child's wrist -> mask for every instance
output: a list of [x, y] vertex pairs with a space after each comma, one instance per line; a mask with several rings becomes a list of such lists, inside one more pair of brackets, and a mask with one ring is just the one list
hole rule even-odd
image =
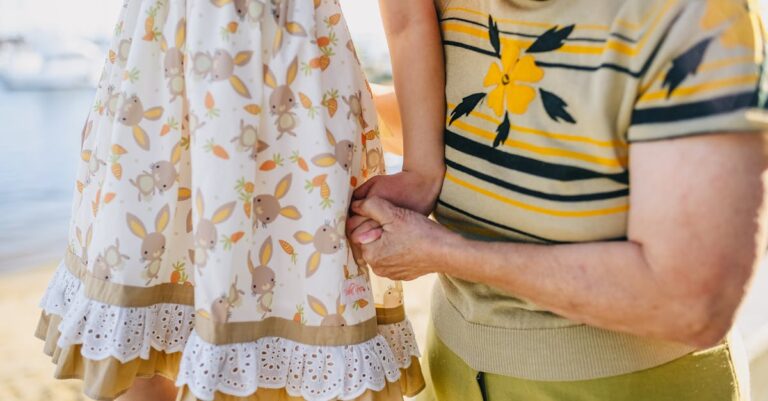
[[445, 171], [445, 163], [431, 163], [409, 164], [408, 162], [404, 163], [402, 171], [417, 174], [428, 183], [435, 182], [443, 182]]

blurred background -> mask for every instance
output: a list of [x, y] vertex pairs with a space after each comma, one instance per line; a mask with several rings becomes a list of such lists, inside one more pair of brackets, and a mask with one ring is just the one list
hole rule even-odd
[[[80, 134], [83, 122], [93, 102], [94, 89], [121, 4], [120, 0], [0, 0], [0, 313], [6, 320], [0, 329], [0, 400], [57, 400], [72, 401], [86, 399], [80, 394], [77, 381], [54, 381], [51, 377], [53, 367], [41, 351], [42, 343], [32, 336], [39, 312], [36, 305], [66, 245], [66, 234], [79, 150]], [[768, 268], [762, 268], [738, 323], [751, 360], [754, 401], [768, 401]], [[379, 18], [377, 0], [340, 0], [369, 79], [373, 82], [385, 84], [392, 80], [385, 39]], [[428, 293], [434, 277], [425, 277], [405, 285], [408, 310], [422, 346], [428, 315]], [[397, 156], [387, 154], [389, 164], [396, 168], [399, 163]], [[761, 0], [764, 9], [768, 0]]]

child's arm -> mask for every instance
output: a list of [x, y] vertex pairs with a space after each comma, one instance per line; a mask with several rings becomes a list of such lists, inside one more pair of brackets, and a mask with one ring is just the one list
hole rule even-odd
[[437, 16], [432, 0], [380, 0], [379, 2], [392, 60], [393, 74], [402, 122], [404, 142], [404, 160], [403, 173], [392, 176], [376, 177], [357, 190], [354, 197], [380, 196], [400, 206], [426, 214], [430, 213], [441, 188], [445, 168], [443, 136], [445, 121], [445, 78], [443, 52]]

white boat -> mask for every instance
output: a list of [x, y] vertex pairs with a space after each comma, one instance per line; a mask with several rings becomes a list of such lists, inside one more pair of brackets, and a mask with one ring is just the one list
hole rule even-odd
[[9, 90], [59, 90], [85, 88], [93, 88], [97, 84], [103, 61], [103, 50], [94, 43], [85, 39], [56, 37], [55, 41], [50, 35], [37, 35], [22, 37], [7, 41], [0, 41], [0, 79]]

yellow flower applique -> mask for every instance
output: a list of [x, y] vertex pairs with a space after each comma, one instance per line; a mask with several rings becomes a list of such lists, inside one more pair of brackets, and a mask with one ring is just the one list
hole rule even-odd
[[496, 135], [491, 145], [495, 148], [506, 142], [511, 128], [510, 114], [525, 114], [538, 93], [541, 97], [541, 103], [547, 115], [552, 121], [576, 124], [575, 120], [568, 110], [568, 103], [553, 92], [548, 91], [537, 84], [544, 78], [544, 71], [537, 63], [533, 54], [556, 51], [564, 45], [575, 28], [575, 25], [555, 26], [540, 34], [532, 44], [525, 49], [522, 49], [510, 41], [502, 41], [501, 32], [492, 16], [489, 16], [488, 29], [490, 44], [493, 49], [491, 54], [494, 58], [483, 80], [483, 87], [492, 89], [488, 92], [480, 92], [469, 94], [451, 111], [448, 126], [460, 118], [472, 114], [474, 109], [484, 101], [497, 117], [503, 117], [495, 129]]
[[484, 79], [483, 86], [496, 86], [488, 95], [488, 105], [498, 117], [503, 115], [505, 109], [514, 114], [524, 114], [536, 95], [536, 89], [523, 83], [537, 83], [544, 77], [544, 71], [536, 65], [534, 57], [530, 55], [521, 55], [520, 48], [510, 43], [504, 43], [501, 48], [501, 59], [499, 63], [493, 61]]

